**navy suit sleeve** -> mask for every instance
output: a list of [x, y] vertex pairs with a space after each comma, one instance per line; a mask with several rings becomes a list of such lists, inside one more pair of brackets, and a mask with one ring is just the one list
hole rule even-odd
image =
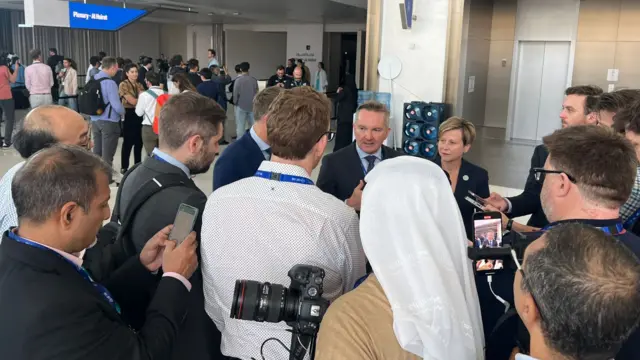
[[322, 161], [322, 166], [320, 170], [317, 182], [317, 186], [324, 192], [328, 193], [338, 198], [337, 184], [334, 177], [330, 164], [329, 157], [324, 157]]
[[479, 171], [479, 179], [476, 190], [477, 190], [476, 194], [483, 198], [488, 198], [490, 194], [489, 183], [489, 179], [488, 172], [484, 169], [480, 168]]
[[[536, 213], [540, 209], [541, 205], [540, 200], [541, 186], [534, 176], [533, 172], [530, 171], [525, 186], [524, 191], [519, 195], [515, 197], [509, 198], [512, 205], [510, 216], [514, 217], [518, 217]], [[541, 148], [537, 146], [531, 159], [531, 169], [537, 167], [541, 167], [542, 159]]]
[[[236, 172], [236, 167], [232, 165], [232, 159], [228, 156], [220, 156], [214, 167], [213, 178], [213, 192], [217, 189], [232, 183], [241, 179], [237, 171]], [[228, 151], [229, 149], [225, 150]]]

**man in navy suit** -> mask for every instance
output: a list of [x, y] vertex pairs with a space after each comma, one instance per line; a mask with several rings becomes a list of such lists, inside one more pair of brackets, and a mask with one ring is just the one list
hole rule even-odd
[[255, 117], [257, 120], [251, 129], [226, 148], [222, 153], [215, 164], [213, 176], [213, 191], [219, 188], [234, 182], [254, 175], [263, 160], [269, 160], [271, 156], [270, 146], [267, 142], [267, 126], [266, 121], [268, 109], [273, 101], [284, 89], [280, 87], [270, 87], [257, 94], [253, 101], [253, 109]]
[[317, 182], [317, 186], [325, 192], [333, 195], [357, 211], [359, 211], [365, 175], [383, 160], [399, 156], [403, 154], [383, 145], [390, 131], [389, 122], [389, 112], [385, 105], [378, 102], [371, 101], [363, 104], [357, 109], [354, 130], [356, 141], [351, 145], [324, 157]]

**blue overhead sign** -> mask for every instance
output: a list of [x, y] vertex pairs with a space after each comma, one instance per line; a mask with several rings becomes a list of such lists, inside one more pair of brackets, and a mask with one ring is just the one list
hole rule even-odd
[[142, 17], [147, 14], [147, 10], [131, 9], [73, 2], [69, 2], [69, 28], [115, 31]]

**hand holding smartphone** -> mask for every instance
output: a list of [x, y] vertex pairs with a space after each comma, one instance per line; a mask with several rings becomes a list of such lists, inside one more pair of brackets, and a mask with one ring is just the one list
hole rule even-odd
[[169, 240], [173, 240], [177, 242], [178, 245], [182, 243], [193, 230], [199, 211], [198, 209], [194, 207], [187, 204], [182, 203], [180, 205], [174, 221], [174, 225], [169, 236]]

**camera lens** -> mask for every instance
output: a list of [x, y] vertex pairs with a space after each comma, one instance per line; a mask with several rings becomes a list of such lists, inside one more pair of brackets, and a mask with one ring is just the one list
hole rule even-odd
[[279, 323], [281, 320], [286, 322], [295, 320], [298, 300], [298, 294], [294, 294], [287, 288], [279, 284], [261, 283], [256, 281], [246, 280], [237, 280], [235, 286], [230, 318], [253, 321]]

